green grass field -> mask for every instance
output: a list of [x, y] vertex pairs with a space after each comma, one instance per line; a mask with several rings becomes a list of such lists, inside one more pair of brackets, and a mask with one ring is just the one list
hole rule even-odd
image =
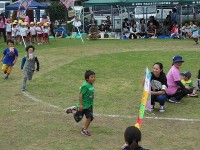
[[[151, 69], [155, 62], [162, 62], [164, 66], [164, 72], [167, 73], [172, 63], [172, 57], [175, 55], [181, 55], [185, 61], [181, 67], [181, 71], [188, 70], [192, 71], [192, 80], [195, 82], [200, 64], [200, 47], [191, 40], [166, 40], [158, 39], [136, 40], [102, 40], [90, 41], [85, 39], [85, 43], [83, 45], [80, 39], [51, 39], [50, 45], [36, 45], [36, 53], [39, 59], [41, 66], [40, 72], [35, 72], [33, 80], [27, 83], [27, 88], [25, 92], [20, 91], [23, 77], [23, 72], [20, 68], [21, 58], [26, 54], [23, 45], [15, 45], [19, 52], [19, 58], [13, 70], [9, 79], [5, 82], [3, 71], [0, 75], [0, 99], [1, 103], [0, 108], [0, 150], [74, 150], [119, 150], [124, 143], [123, 133], [126, 127], [134, 124], [139, 111], [139, 107], [143, 89], [142, 84], [145, 68]], [[200, 149], [199, 138], [200, 140], [200, 98], [184, 98], [180, 104], [176, 104], [166, 103], [166, 112], [162, 113], [158, 112], [159, 105], [156, 105], [156, 110], [151, 113], [145, 113], [141, 130], [143, 136], [141, 145], [152, 150], [196, 150]], [[95, 118], [91, 124], [89, 129], [92, 135], [91, 137], [84, 137], [80, 132], [84, 124], [85, 118], [79, 124], [73, 120], [73, 116], [64, 113], [64, 109], [69, 106], [76, 104], [78, 100], [79, 88], [84, 80], [84, 71], [90, 68], [96, 72], [94, 110]], [[6, 45], [0, 37], [0, 49], [2, 53]]]

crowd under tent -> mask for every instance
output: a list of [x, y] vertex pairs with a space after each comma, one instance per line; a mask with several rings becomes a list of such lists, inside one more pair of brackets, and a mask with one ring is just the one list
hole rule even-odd
[[[32, 0], [30, 5], [28, 7], [26, 11], [27, 12], [29, 16], [31, 21], [35, 21], [33, 20], [34, 18], [34, 12], [35, 14], [36, 20], [39, 21], [40, 21], [40, 10], [47, 10], [49, 9], [49, 5], [43, 3], [37, 2], [34, 0]], [[15, 17], [16, 15], [18, 10], [21, 10], [19, 11], [24, 10], [25, 12], [25, 8], [22, 6], [21, 5], [19, 2], [15, 2], [15, 3], [8, 5], [5, 10], [8, 11], [14, 11]]]
[[[131, 9], [138, 7], [143, 7], [143, 12], [140, 13], [143, 14], [143, 18], [148, 19], [147, 10], [144, 9], [149, 9], [153, 6], [156, 6], [158, 9], [159, 7], [160, 15], [161, 16], [159, 21], [162, 22], [165, 18], [164, 11], [168, 9], [173, 9], [171, 8], [175, 7], [177, 8], [178, 16], [178, 20], [181, 25], [184, 20], [182, 19], [189, 19], [191, 16], [187, 15], [187, 12], [193, 11], [191, 8], [192, 7], [198, 8], [197, 9], [198, 11], [196, 12], [199, 13], [200, 0], [108, 0], [90, 0], [83, 3], [84, 7], [89, 7], [102, 6], [102, 8], [108, 6], [110, 6], [111, 10], [111, 18], [112, 22], [115, 22], [116, 15], [114, 13], [115, 9], [118, 9], [120, 14], [119, 16], [121, 20], [121, 29], [122, 27], [122, 22], [124, 18], [124, 16], [122, 15], [124, 11], [123, 9], [130, 10], [129, 8], [133, 8]], [[113, 23], [113, 31], [115, 31], [115, 26]], [[183, 16], [182, 12], [186, 12], [184, 17]], [[192, 15], [195, 13], [197, 13], [195, 12], [192, 12]], [[127, 12], [130, 13], [130, 11]]]

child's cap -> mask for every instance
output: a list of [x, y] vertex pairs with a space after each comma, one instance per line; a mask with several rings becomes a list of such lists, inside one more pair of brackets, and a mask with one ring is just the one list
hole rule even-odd
[[191, 78], [191, 72], [189, 71], [185, 71], [181, 73], [181, 75], [186, 77]]
[[50, 22], [45, 22], [48, 24], [50, 24]]
[[38, 26], [40, 23], [41, 22], [37, 22]]
[[23, 21], [22, 20], [18, 20], [18, 23], [22, 23]]
[[42, 24], [46, 27], [49, 25], [46, 23]]
[[19, 21], [15, 20], [13, 21], [17, 23]]
[[178, 56], [174, 56], [173, 59], [173, 63], [180, 62], [184, 62], [182, 59], [182, 57], [177, 55]]
[[14, 22], [11, 24], [15, 25], [18, 23]]
[[35, 24], [33, 23], [35, 22], [30, 22], [31, 25]]
[[28, 25], [28, 22], [24, 22], [25, 25]]
[[21, 25], [24, 26], [27, 24], [24, 22], [22, 22]]

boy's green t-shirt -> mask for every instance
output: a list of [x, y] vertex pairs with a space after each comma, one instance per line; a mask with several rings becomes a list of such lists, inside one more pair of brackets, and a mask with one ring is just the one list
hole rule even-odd
[[[80, 88], [80, 94], [84, 95], [82, 96], [83, 108], [83, 109], [87, 109], [91, 106], [93, 106], [94, 92], [94, 85], [89, 83], [86, 81], [85, 81]], [[79, 101], [77, 107], [80, 107], [80, 103]]]

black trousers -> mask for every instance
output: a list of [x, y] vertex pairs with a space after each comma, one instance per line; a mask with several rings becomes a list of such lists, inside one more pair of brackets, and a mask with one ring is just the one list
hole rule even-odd
[[191, 90], [189, 90], [185, 88], [186, 89], [179, 89], [181, 88], [177, 89], [176, 93], [172, 95], [168, 95], [168, 98], [174, 97], [176, 100], [180, 100], [188, 94], [191, 94]]
[[6, 42], [6, 35], [5, 28], [0, 28], [0, 33], [2, 33], [4, 37], [4, 42]]

